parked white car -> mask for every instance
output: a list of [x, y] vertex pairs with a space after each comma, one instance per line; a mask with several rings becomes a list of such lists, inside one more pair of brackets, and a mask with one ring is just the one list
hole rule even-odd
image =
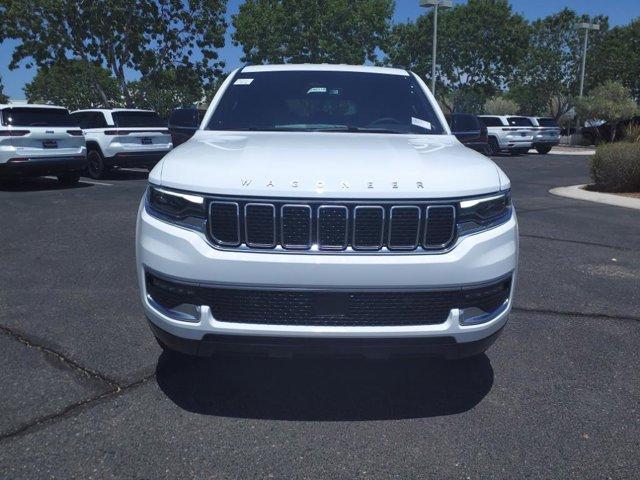
[[350, 353], [369, 356], [392, 355], [432, 355], [455, 358], [480, 354], [496, 339], [505, 324], [512, 304], [518, 253], [517, 220], [511, 201], [509, 179], [490, 159], [463, 146], [451, 133], [440, 109], [421, 78], [405, 70], [368, 66], [322, 65], [247, 66], [233, 72], [217, 92], [195, 136], [166, 155], [149, 175], [149, 185], [140, 205], [136, 234], [137, 267], [142, 304], [153, 331], [163, 349], [201, 356], [228, 350], [271, 354]]
[[512, 154], [520, 154], [527, 153], [532, 146], [534, 133], [533, 124], [527, 117], [518, 116], [484, 115], [480, 115], [479, 118], [487, 128], [488, 132], [489, 155], [496, 155], [501, 152], [508, 152]]
[[560, 134], [561, 130], [554, 119], [550, 117], [526, 117], [530, 120], [534, 127], [534, 136], [532, 146], [539, 154], [546, 154], [550, 152], [553, 146], [559, 145], [560, 141]]
[[95, 179], [102, 178], [107, 172], [115, 167], [139, 167], [151, 169], [172, 147], [171, 136], [165, 122], [154, 112], [150, 110], [130, 109], [88, 109], [75, 111], [71, 114], [83, 130], [86, 138], [88, 151], [88, 164], [87, 169], [89, 176]]
[[14, 105], [0, 104], [0, 178], [11, 178], [33, 176], [55, 175], [62, 184], [74, 184], [79, 181], [80, 173], [87, 165], [85, 139], [76, 122], [71, 118], [67, 109], [58, 106], [29, 104], [18, 106]]

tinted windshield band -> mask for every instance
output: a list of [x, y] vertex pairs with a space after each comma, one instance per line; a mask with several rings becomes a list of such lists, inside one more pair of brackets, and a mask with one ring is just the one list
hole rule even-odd
[[213, 113], [207, 126], [209, 130], [270, 131], [309, 131], [408, 134], [444, 134], [444, 129], [432, 105], [414, 77], [373, 73], [333, 71], [304, 71], [240, 72], [233, 78]]

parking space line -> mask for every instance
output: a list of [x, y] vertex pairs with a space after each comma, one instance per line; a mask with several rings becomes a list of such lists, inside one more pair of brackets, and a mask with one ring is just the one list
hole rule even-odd
[[[97, 185], [108, 186], [114, 186], [114, 184], [112, 184], [104, 182], [100, 182], [93, 180], [88, 180], [82, 179], [81, 178], [80, 183], [84, 183]], [[45, 176], [44, 178], [56, 180], [57, 178], [58, 177], [52, 176]]]
[[81, 183], [85, 183], [97, 185], [108, 186], [114, 186], [114, 184], [112, 184], [104, 182], [100, 182], [93, 180], [87, 180], [81, 179], [80, 181]]

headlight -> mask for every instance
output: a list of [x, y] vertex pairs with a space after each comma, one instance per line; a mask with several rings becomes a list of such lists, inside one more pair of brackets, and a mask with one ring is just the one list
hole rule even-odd
[[201, 231], [205, 231], [206, 214], [206, 206], [204, 197], [194, 194], [186, 193], [149, 185], [146, 196], [146, 203], [147, 211], [152, 215], [166, 221], [185, 227], [195, 229]]
[[460, 201], [458, 210], [457, 221], [458, 236], [474, 233], [494, 227], [508, 221], [512, 213], [512, 207], [510, 191], [490, 196]]

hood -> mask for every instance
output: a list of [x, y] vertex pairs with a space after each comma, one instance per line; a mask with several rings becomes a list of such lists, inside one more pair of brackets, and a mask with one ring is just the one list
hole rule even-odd
[[197, 192], [223, 195], [316, 198], [443, 198], [476, 195], [498, 191], [501, 187], [501, 175], [495, 164], [486, 157], [463, 146], [452, 136], [442, 136], [314, 132], [224, 132], [198, 131], [193, 138], [170, 152], [150, 175], [150, 181], [168, 187]]

